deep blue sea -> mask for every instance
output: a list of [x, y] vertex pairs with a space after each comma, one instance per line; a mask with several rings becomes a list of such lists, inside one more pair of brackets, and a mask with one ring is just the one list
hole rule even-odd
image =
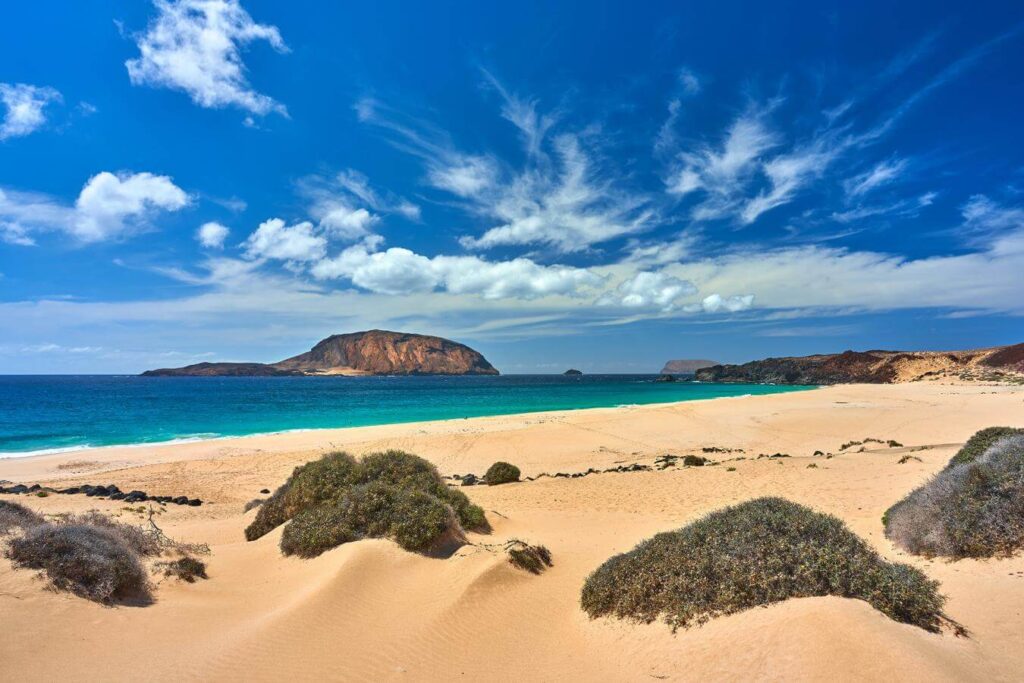
[[120, 376], [0, 376], [0, 458], [45, 451], [111, 445], [139, 444], [310, 429], [348, 427], [568, 409], [671, 402], [733, 396], [798, 391], [809, 387], [689, 383], [657, 383], [654, 375], [585, 375], [577, 378], [558, 375], [509, 375], [499, 376], [409, 377], [370, 377], [188, 378]]

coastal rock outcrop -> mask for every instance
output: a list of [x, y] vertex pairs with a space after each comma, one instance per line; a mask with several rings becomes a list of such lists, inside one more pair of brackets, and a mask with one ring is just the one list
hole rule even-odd
[[850, 350], [837, 354], [824, 354], [800, 357], [770, 358], [738, 365], [718, 365], [697, 370], [694, 377], [699, 381], [712, 382], [828, 385], [846, 383], [894, 383], [954, 376], [966, 378], [997, 379], [1006, 375], [1017, 375], [1024, 370], [1024, 344], [1011, 346], [948, 352], [875, 350], [860, 352]]
[[264, 376], [315, 375], [496, 375], [500, 373], [480, 353], [462, 344], [438, 337], [380, 330], [335, 335], [324, 339], [307, 352], [273, 364], [247, 363], [202, 363], [179, 368], [152, 370], [143, 373], [144, 376]]
[[660, 374], [692, 374], [701, 369], [718, 365], [720, 364], [716, 361], [699, 359], [678, 359], [667, 361], [662, 369]]

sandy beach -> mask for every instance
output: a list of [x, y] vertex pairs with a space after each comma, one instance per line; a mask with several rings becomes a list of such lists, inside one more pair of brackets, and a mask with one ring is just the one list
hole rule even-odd
[[[1024, 425], [1024, 386], [917, 384], [836, 386], [806, 392], [680, 403], [292, 433], [145, 447], [118, 447], [0, 460], [0, 479], [29, 484], [114, 483], [123, 489], [186, 494], [207, 501], [199, 508], [169, 506], [158, 523], [177, 540], [210, 544], [209, 580], [191, 584], [161, 580], [152, 606], [110, 608], [46, 589], [42, 580], [0, 558], [0, 662], [9, 680], [111, 680], [176, 678], [186, 680], [629, 680], [1020, 680], [1024, 675], [1024, 559], [930, 561], [900, 553], [882, 536], [882, 511], [943, 467], [972, 432], [991, 425]], [[949, 615], [969, 630], [969, 637], [932, 633], [892, 621], [861, 601], [832, 598], [799, 599], [726, 617], [673, 634], [666, 625], [589, 619], [578, 606], [582, 581], [603, 561], [659, 531], [673, 530], [716, 508], [763, 495], [778, 495], [838, 516], [887, 558], [911, 563], [942, 583]], [[518, 464], [524, 477], [650, 463], [663, 454], [699, 453], [714, 446], [714, 467], [594, 475], [461, 488], [488, 512], [491, 535], [469, 534], [472, 543], [445, 560], [406, 553], [388, 540], [349, 543], [312, 560], [283, 557], [278, 548], [281, 530], [248, 544], [241, 533], [255, 513], [242, 513], [244, 503], [282, 484], [294, 467], [334, 448], [358, 455], [391, 447], [408, 450], [435, 462], [443, 475], [481, 473], [495, 460]], [[537, 577], [519, 570], [483, 546], [515, 537], [550, 548], [555, 566]], [[47, 514], [96, 509], [140, 523], [123, 503], [76, 496], [2, 496]], [[840, 452], [841, 443], [867, 437], [899, 441], [897, 449], [874, 443]], [[791, 458], [757, 458], [776, 452]], [[907, 453], [921, 459], [897, 463]]]

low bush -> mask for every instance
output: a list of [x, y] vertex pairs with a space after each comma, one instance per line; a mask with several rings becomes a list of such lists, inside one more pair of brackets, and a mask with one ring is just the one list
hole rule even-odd
[[969, 453], [970, 460], [949, 466], [889, 509], [883, 517], [886, 536], [900, 547], [912, 553], [928, 556], [943, 556], [953, 558], [1007, 556], [1024, 547], [1024, 435], [1006, 437], [993, 443], [979, 457]]
[[552, 566], [551, 553], [544, 545], [531, 545], [520, 542], [510, 546], [507, 551], [509, 562], [514, 566], [534, 574], [539, 574], [547, 568]]
[[44, 523], [43, 517], [21, 504], [0, 500], [0, 535], [5, 535], [16, 529], [27, 529], [40, 524]]
[[166, 577], [174, 577], [189, 583], [193, 583], [198, 579], [208, 580], [205, 563], [188, 555], [177, 560], [161, 563], [157, 566], [162, 569]]
[[243, 508], [243, 512], [248, 512], [251, 510], [261, 506], [267, 501], [263, 498], [257, 498], [249, 501], [245, 504]]
[[163, 549], [158, 536], [138, 526], [119, 522], [108, 516], [96, 511], [67, 516], [61, 523], [67, 524], [92, 526], [106, 530], [119, 538], [127, 547], [140, 556], [155, 556], [160, 555]]
[[1008, 427], [989, 427], [975, 433], [949, 462], [948, 467], [972, 462], [981, 456], [997, 441], [1006, 437], [1024, 434], [1024, 429]]
[[612, 557], [586, 579], [580, 605], [591, 617], [612, 616], [648, 623], [663, 617], [673, 629], [702, 623], [711, 618], [793, 598], [830, 595], [862, 599], [893, 619], [937, 632], [943, 619], [941, 610], [945, 599], [938, 593], [938, 584], [910, 565], [888, 563], [836, 518], [780, 498], [760, 498], [717, 511], [676, 531], [658, 534], [627, 553]]
[[289, 522], [283, 531], [281, 547], [284, 554], [312, 557], [343, 543], [369, 537], [389, 537], [407, 550], [427, 552], [446, 537], [460, 538], [464, 529], [486, 529], [486, 519], [481, 508], [471, 503], [465, 494], [446, 485], [433, 465], [415, 455], [393, 450], [370, 454], [359, 462], [344, 453], [331, 453], [320, 460], [297, 468], [290, 479], [261, 506], [254, 521], [246, 530], [246, 538], [254, 541], [282, 523]]
[[55, 589], [69, 591], [84, 598], [108, 604], [121, 599], [149, 599], [150, 586], [147, 575], [136, 554], [117, 534], [109, 529], [96, 526], [79, 524], [42, 524], [29, 529], [25, 535], [11, 541], [7, 554], [14, 564], [19, 567], [42, 570]]
[[683, 459], [683, 465], [686, 467], [703, 466], [707, 463], [707, 459], [703, 457], [694, 455], [686, 455]]
[[521, 474], [519, 468], [509, 463], [503, 461], [499, 461], [494, 463], [489, 467], [484, 476], [487, 485], [497, 485], [519, 481]]

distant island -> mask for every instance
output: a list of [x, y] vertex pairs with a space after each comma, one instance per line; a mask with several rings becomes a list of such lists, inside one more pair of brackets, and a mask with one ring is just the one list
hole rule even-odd
[[566, 376], [582, 376], [583, 372], [577, 369], [569, 369], [563, 373]]
[[499, 375], [498, 371], [478, 352], [462, 344], [439, 337], [381, 330], [365, 331], [331, 336], [318, 343], [309, 351], [276, 363], [206, 362], [178, 368], [166, 368], [145, 371], [141, 375], [151, 377], [182, 376], [310, 376], [333, 375], [353, 376], [368, 375]]
[[695, 359], [680, 359], [676, 360], [670, 360], [666, 362], [659, 374], [692, 374], [700, 369], [719, 365], [718, 361]]
[[938, 352], [926, 351], [893, 351], [875, 350], [859, 352], [850, 350], [837, 354], [825, 354], [797, 357], [770, 358], [738, 365], [717, 365], [696, 370], [695, 379], [703, 382], [797, 384], [828, 385], [846, 383], [886, 384], [952, 377], [987, 380], [1021, 379], [1024, 375], [1024, 344], [972, 350]]

